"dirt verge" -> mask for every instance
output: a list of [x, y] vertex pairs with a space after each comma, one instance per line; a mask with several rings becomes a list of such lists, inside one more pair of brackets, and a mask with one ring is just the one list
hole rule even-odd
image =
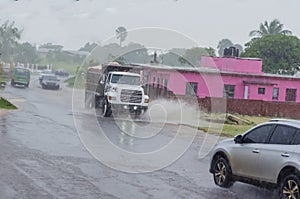
[[0, 117], [4, 116], [3, 115], [7, 114], [8, 110], [4, 109], [0, 109]]

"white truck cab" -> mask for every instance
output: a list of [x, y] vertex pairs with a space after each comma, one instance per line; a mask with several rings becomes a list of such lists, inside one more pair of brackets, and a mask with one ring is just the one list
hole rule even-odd
[[103, 114], [105, 114], [105, 108], [109, 116], [109, 111], [119, 111], [117, 112], [124, 111], [128, 111], [131, 113], [141, 114], [141, 113], [146, 111], [148, 107], [149, 99], [148, 95], [145, 95], [144, 90], [141, 84], [141, 76], [136, 73], [125, 72], [113, 71], [108, 73], [106, 78], [104, 90], [104, 95], [107, 102], [104, 106]]
[[149, 96], [145, 94], [144, 90], [142, 86], [141, 81], [140, 69], [130, 65], [121, 65], [115, 62], [105, 64], [88, 68], [87, 73], [85, 89], [85, 107], [90, 108], [98, 108], [102, 109], [102, 116], [108, 117], [112, 115], [112, 113], [127, 112], [132, 114], [139, 115], [145, 112], [148, 108], [149, 100]]

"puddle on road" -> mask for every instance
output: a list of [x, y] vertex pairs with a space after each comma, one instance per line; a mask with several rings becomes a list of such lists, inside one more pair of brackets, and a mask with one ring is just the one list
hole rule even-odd
[[7, 132], [7, 119], [5, 115], [1, 115], [3, 116], [0, 115], [0, 132], [3, 134], [6, 134]]

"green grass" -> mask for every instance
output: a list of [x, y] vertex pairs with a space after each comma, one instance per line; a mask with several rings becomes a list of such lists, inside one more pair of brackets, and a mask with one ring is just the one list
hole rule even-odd
[[4, 109], [13, 110], [18, 108], [12, 104], [8, 101], [7, 100], [0, 97], [0, 109]]
[[236, 135], [241, 134], [253, 127], [255, 125], [236, 125], [224, 124], [223, 129], [221, 135], [222, 133], [222, 136], [230, 137], [234, 137]]
[[54, 63], [53, 66], [53, 71], [56, 71], [58, 69], [65, 69], [69, 74], [74, 75], [76, 73], [77, 65], [75, 64], [60, 62], [56, 62], [58, 63]]
[[65, 80], [64, 82], [67, 83], [67, 86], [72, 88], [75, 87], [73, 88], [83, 89], [85, 86], [85, 80], [82, 78], [76, 78], [76, 76], [72, 77], [71, 77]]
[[[254, 126], [255, 125], [236, 125], [224, 124], [220, 135], [226, 137], [235, 137], [233, 136], [241, 134], [243, 133]], [[208, 127], [199, 127], [198, 129], [202, 131], [207, 132], [214, 134], [218, 134], [221, 132], [218, 132], [212, 129], [208, 129]]]
[[[252, 116], [234, 115], [236, 116], [243, 119], [253, 122], [254, 123], [250, 125], [248, 124], [227, 124], [225, 123], [221, 132], [221, 136], [229, 137], [233, 137], [236, 135], [241, 134], [248, 130], [257, 124], [265, 122], [269, 120], [271, 118], [266, 117], [256, 116]], [[204, 131], [204, 132], [208, 132], [208, 127], [200, 127], [197, 129]], [[218, 134], [220, 133], [215, 131], [212, 129], [214, 128], [210, 129], [209, 128], [209, 133]]]

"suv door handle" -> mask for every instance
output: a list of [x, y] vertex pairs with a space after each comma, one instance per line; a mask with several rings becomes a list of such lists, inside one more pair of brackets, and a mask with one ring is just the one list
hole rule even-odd
[[283, 157], [290, 157], [290, 154], [286, 153], [280, 155]]
[[257, 149], [255, 149], [251, 151], [254, 153], [259, 153], [261, 151]]

